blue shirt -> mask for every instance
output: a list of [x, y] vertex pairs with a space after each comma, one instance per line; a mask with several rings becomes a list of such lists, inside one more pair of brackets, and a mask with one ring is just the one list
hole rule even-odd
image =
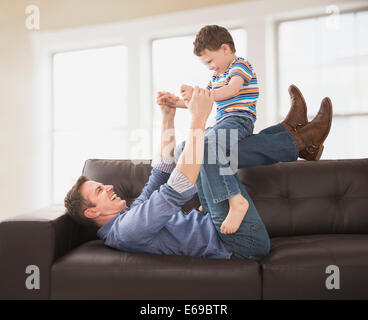
[[[229, 259], [232, 253], [226, 249], [219, 237], [209, 214], [205, 214], [195, 209], [186, 215], [180, 208], [193, 197], [197, 190], [195, 186], [180, 193], [174, 189], [175, 185], [171, 186], [167, 182], [171, 174], [153, 168], [150, 177], [141, 194], [133, 203], [130, 208], [122, 211], [98, 230], [97, 236], [104, 241], [105, 245], [127, 252], [193, 256], [223, 259]], [[180, 183], [176, 178], [176, 183]]]

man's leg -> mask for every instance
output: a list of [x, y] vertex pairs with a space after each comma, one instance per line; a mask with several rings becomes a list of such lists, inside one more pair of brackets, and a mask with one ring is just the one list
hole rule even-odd
[[[294, 137], [290, 131], [285, 130], [281, 124], [265, 129], [263, 133], [250, 135], [241, 141], [239, 141], [238, 150], [238, 167], [242, 168], [265, 165], [271, 165], [280, 162], [289, 162], [297, 160], [299, 152], [298, 145]], [[275, 131], [278, 133], [271, 134], [270, 131]]]
[[264, 129], [259, 132], [258, 134], [272, 134], [279, 133], [285, 131], [285, 127], [280, 123], [281, 124], [274, 125], [270, 127]]

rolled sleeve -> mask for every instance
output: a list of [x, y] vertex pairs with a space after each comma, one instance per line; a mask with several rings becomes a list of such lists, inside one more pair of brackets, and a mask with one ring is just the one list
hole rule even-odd
[[249, 83], [253, 76], [253, 69], [252, 67], [248, 61], [244, 61], [240, 60], [234, 64], [233, 65], [230, 70], [229, 75], [229, 77], [238, 76], [239, 76], [246, 82], [244, 83]]
[[169, 178], [167, 184], [172, 187], [175, 191], [181, 194], [189, 190], [194, 188], [196, 191], [196, 186], [191, 183], [183, 174], [176, 169], [174, 169]]
[[167, 173], [171, 173], [174, 169], [176, 165], [174, 161], [174, 160], [167, 159], [160, 157], [156, 158], [155, 158], [152, 163], [152, 167], [163, 172]]

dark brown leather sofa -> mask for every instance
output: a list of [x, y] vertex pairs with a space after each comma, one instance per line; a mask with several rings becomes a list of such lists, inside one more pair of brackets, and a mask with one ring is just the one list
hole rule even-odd
[[[325, 160], [314, 162], [302, 161], [242, 169], [238, 173], [254, 201], [271, 237], [271, 253], [260, 262], [233, 260], [215, 260], [190, 257], [124, 253], [107, 247], [92, 233], [79, 227], [64, 212], [64, 208], [55, 206], [5, 220], [0, 223], [0, 299], [209, 299], [368, 299], [368, 159], [351, 160]], [[139, 163], [126, 160], [87, 160], [83, 172], [88, 177], [106, 184], [113, 184], [117, 194], [131, 202], [138, 196], [151, 171], [150, 163]], [[27, 289], [25, 283], [28, 276], [26, 269], [30, 264], [39, 267], [40, 289]], [[199, 204], [195, 198], [185, 205], [185, 210]], [[338, 271], [328, 271], [330, 265], [337, 266]], [[335, 287], [328, 290], [327, 281]]]

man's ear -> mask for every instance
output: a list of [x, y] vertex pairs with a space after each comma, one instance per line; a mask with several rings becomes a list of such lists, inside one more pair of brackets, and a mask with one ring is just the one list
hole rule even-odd
[[99, 216], [99, 214], [93, 207], [91, 208], [87, 208], [84, 212], [85, 217], [92, 219], [94, 219]]

